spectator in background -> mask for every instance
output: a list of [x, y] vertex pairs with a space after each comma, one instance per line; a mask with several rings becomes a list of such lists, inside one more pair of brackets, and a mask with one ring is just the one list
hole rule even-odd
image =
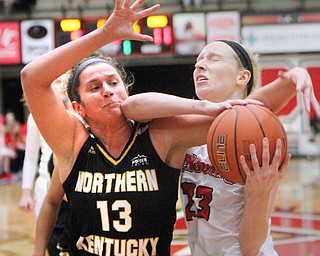
[[16, 157], [10, 161], [10, 167], [11, 173], [15, 174], [22, 171], [23, 163], [25, 152], [26, 139], [27, 127], [27, 122], [20, 123], [20, 122], [16, 120], [16, 124], [13, 131], [15, 142], [15, 147]]
[[1, 113], [0, 118], [0, 178], [6, 178], [6, 177], [9, 172], [9, 168], [8, 155], [9, 151], [5, 144], [5, 132], [4, 117]]
[[4, 118], [4, 122], [1, 126], [1, 136], [2, 144], [1, 160], [2, 168], [0, 176], [0, 178], [5, 179], [11, 179], [12, 177], [11, 164], [13, 160], [17, 158], [17, 145], [20, 140], [20, 128], [21, 130], [20, 124], [16, 119], [15, 114], [11, 111], [7, 111]]

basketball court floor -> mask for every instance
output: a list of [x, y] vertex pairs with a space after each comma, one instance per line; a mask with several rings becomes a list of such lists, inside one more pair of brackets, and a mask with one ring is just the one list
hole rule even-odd
[[[272, 234], [275, 241], [275, 248], [280, 256], [320, 256], [320, 156], [315, 157], [295, 157], [291, 160], [288, 172], [281, 184], [278, 193], [274, 211], [272, 215]], [[21, 184], [18, 180], [10, 183], [4, 183], [0, 184], [0, 256], [22, 256], [31, 255], [34, 242], [34, 224], [33, 213], [28, 214], [20, 211], [18, 204], [21, 192], [20, 188]], [[172, 246], [172, 256], [188, 256], [190, 253], [186, 238], [187, 231], [180, 205], [178, 203], [177, 210], [177, 219]]]

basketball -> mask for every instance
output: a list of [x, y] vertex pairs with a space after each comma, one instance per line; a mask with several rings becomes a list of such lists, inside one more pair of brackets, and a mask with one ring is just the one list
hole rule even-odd
[[245, 184], [246, 179], [246, 175], [240, 163], [240, 156], [244, 155], [249, 168], [253, 169], [251, 161], [251, 157], [249, 147], [250, 143], [255, 145], [260, 165], [261, 163], [263, 144], [263, 138], [267, 137], [269, 141], [270, 164], [272, 161], [276, 147], [276, 141], [278, 138], [282, 140], [282, 148], [280, 165], [282, 164], [287, 153], [288, 147], [286, 132], [279, 118], [267, 108], [260, 105], [249, 104], [247, 105], [238, 105], [234, 106], [230, 109], [223, 111], [213, 122], [208, 132], [207, 139], [207, 146], [209, 157], [213, 166], [225, 180], [235, 183], [241, 184]]

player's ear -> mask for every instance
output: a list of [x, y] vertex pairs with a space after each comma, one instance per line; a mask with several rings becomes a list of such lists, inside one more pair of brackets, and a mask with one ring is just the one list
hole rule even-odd
[[251, 74], [249, 70], [241, 70], [237, 78], [237, 86], [240, 86], [238, 87], [244, 90], [246, 90], [246, 88], [250, 80], [251, 76]]
[[85, 117], [85, 114], [84, 114], [82, 106], [77, 102], [76, 101], [72, 101], [72, 107], [76, 113], [82, 117]]

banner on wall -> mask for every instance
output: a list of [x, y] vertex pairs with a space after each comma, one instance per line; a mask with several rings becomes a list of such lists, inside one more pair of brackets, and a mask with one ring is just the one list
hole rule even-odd
[[229, 12], [216, 12], [208, 13], [207, 16], [207, 43], [210, 43], [216, 40], [223, 39], [235, 41], [240, 42], [240, 25], [241, 27], [240, 18], [240, 13], [237, 11], [231, 11]]
[[20, 39], [20, 32], [19, 34], [20, 27], [19, 22], [0, 22], [0, 64], [20, 64], [21, 62], [21, 55], [20, 46], [21, 48]]
[[26, 64], [38, 57], [54, 49], [54, 22], [51, 20], [25, 20], [21, 22], [21, 31], [22, 53], [22, 63]]
[[291, 53], [320, 52], [320, 23], [299, 23], [295, 24], [285, 24], [257, 25], [243, 26], [241, 30], [244, 43], [251, 51], [258, 53]]

